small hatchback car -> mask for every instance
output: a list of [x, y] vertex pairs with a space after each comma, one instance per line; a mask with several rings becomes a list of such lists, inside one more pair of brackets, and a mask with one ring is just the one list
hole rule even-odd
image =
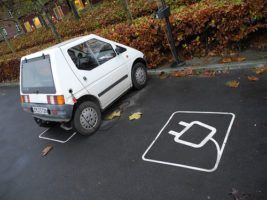
[[24, 110], [32, 114], [37, 124], [42, 127], [48, 127], [59, 123], [71, 125], [76, 131], [83, 135], [89, 135], [95, 132], [99, 127], [101, 123], [101, 112], [132, 87], [136, 89], [141, 89], [147, 84], [147, 75], [146, 62], [143, 53], [137, 50], [124, 45], [100, 37], [96, 35], [89, 35], [72, 39], [36, 53], [22, 57], [20, 68], [20, 84], [21, 104]]

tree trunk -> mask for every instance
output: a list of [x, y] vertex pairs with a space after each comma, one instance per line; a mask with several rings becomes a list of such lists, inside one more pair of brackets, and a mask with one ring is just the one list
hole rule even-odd
[[73, 1], [74, 0], [67, 0], [67, 2], [70, 7], [75, 18], [75, 19], [79, 20], [80, 18], [79, 14]]
[[48, 21], [49, 23], [49, 25], [55, 38], [58, 43], [61, 42], [61, 37], [56, 28], [53, 22], [52, 21], [51, 17], [47, 12], [43, 11], [43, 14]]
[[124, 10], [127, 16], [128, 24], [132, 24], [133, 20], [132, 14], [131, 13], [129, 9], [129, 7], [128, 0], [120, 0]]
[[4, 39], [8, 47], [14, 55], [16, 52], [14, 48], [4, 33], [3, 34], [2, 27], [0, 27], [1, 31], [0, 29], [0, 33]]

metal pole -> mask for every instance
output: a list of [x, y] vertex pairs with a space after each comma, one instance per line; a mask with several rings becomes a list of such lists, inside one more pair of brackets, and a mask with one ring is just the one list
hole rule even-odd
[[[176, 62], [172, 64], [172, 67], [176, 67], [184, 65], [185, 63], [179, 59], [176, 48], [175, 43], [172, 32], [171, 23], [170, 25], [169, 14], [168, 16], [165, 12], [163, 15], [166, 25], [167, 37], [171, 50], [173, 57], [175, 61]], [[160, 0], [159, 4], [162, 4], [160, 5], [159, 6], [159, 11], [162, 10], [162, 11], [167, 9], [167, 6], [165, 0]]]

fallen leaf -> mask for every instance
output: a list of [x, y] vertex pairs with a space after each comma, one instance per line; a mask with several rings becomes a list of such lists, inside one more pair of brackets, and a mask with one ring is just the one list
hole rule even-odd
[[46, 156], [53, 148], [53, 146], [51, 145], [49, 145], [45, 147], [42, 151], [42, 156]]
[[218, 62], [221, 63], [227, 63], [232, 62], [232, 59], [229, 57], [227, 57], [222, 59]]
[[265, 67], [259, 67], [255, 69], [255, 73], [258, 74], [262, 74], [267, 72], [267, 66], [263, 66]]
[[219, 62], [222, 63], [239, 62], [243, 62], [242, 61], [246, 60], [246, 58], [241, 56], [237, 56], [239, 57], [226, 57], [220, 60]]
[[233, 88], [237, 88], [238, 87], [240, 83], [239, 82], [235, 80], [230, 80], [232, 81], [228, 81], [226, 84], [227, 86]]
[[135, 112], [137, 113], [133, 113], [133, 114], [129, 116], [129, 120], [131, 121], [132, 120], [137, 120], [141, 118], [142, 114], [141, 112]]
[[187, 74], [183, 71], [174, 71], [174, 73], [173, 71], [171, 75], [175, 77], [185, 77], [186, 75]]
[[170, 75], [162, 71], [161, 73], [160, 71], [159, 77], [161, 80], [164, 79], [168, 78], [169, 76]]
[[208, 56], [213, 57], [217, 55], [218, 54], [214, 51], [210, 51], [208, 54]]
[[115, 111], [114, 111], [105, 117], [106, 120], [111, 120], [117, 117], [120, 117], [121, 115], [121, 110], [117, 110]]
[[249, 200], [251, 196], [251, 195], [243, 193], [240, 193], [237, 189], [233, 188], [232, 187], [232, 191], [228, 194], [232, 197], [233, 197], [233, 200]]
[[184, 71], [184, 72], [186, 76], [193, 75], [193, 70], [190, 66], [190, 68], [186, 68]]
[[245, 60], [246, 60], [246, 58], [241, 56], [237, 57], [232, 57], [232, 61], [235, 62], [241, 62]]
[[247, 77], [249, 81], [258, 81], [260, 79], [258, 77], [254, 76], [249, 76]]
[[205, 72], [204, 70], [203, 76], [208, 77], [212, 77], [216, 75], [216, 72], [211, 70], [206, 70]]

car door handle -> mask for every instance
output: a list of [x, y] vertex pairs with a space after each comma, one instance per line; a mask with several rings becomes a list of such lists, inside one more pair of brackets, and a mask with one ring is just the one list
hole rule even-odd
[[87, 81], [87, 78], [85, 77], [82, 78], [84, 79], [82, 80]]

